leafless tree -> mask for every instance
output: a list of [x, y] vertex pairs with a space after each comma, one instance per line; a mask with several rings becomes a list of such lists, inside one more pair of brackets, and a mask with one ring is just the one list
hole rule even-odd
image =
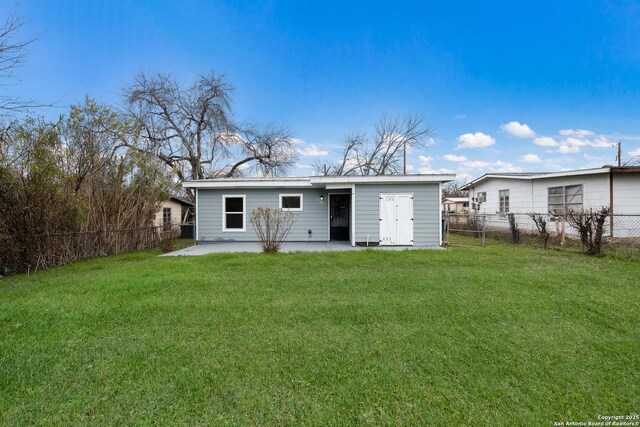
[[[0, 87], [5, 87], [10, 83], [6, 83], [13, 77], [14, 70], [22, 64], [25, 58], [27, 48], [36, 38], [19, 38], [20, 33], [24, 25], [24, 19], [16, 14], [9, 14], [2, 25], [0, 25], [0, 82]], [[0, 118], [4, 115], [8, 115], [13, 112], [20, 111], [28, 108], [40, 106], [29, 100], [21, 99], [17, 97], [4, 94], [0, 94]]]
[[548, 222], [546, 216], [539, 214], [533, 213], [529, 213], [529, 217], [531, 218], [535, 225], [540, 239], [543, 243], [545, 249], [547, 249], [548, 245], [551, 235], [551, 233], [548, 229]]
[[611, 212], [609, 206], [604, 206], [595, 211], [591, 210], [589, 212], [585, 211], [577, 212], [571, 210], [567, 212], [567, 220], [569, 224], [579, 232], [583, 248], [589, 255], [600, 255], [601, 251], [603, 233], [604, 233], [606, 219], [610, 216]]
[[423, 147], [427, 145], [429, 136], [433, 134], [434, 130], [431, 126], [427, 125], [422, 117], [415, 115], [408, 115], [401, 117], [383, 117], [374, 127], [374, 131], [371, 137], [364, 133], [349, 134], [345, 137], [343, 150], [340, 160], [332, 165], [320, 163], [314, 164], [315, 172], [324, 175], [386, 175], [406, 173], [406, 159], [407, 147]]
[[462, 190], [462, 185], [454, 180], [450, 182], [446, 183], [442, 186], [443, 197], [468, 197], [468, 190]]
[[142, 73], [137, 76], [133, 85], [125, 90], [128, 103], [128, 112], [137, 122], [140, 136], [145, 142], [145, 149], [153, 153], [172, 170], [178, 180], [199, 179], [236, 176], [248, 169], [266, 175], [275, 175], [285, 173], [295, 160], [295, 153], [290, 136], [282, 129], [271, 125], [261, 130], [255, 126], [235, 123], [231, 111], [231, 95], [233, 88], [224, 77], [212, 72], [206, 75], [198, 75], [195, 82], [188, 88], [183, 87], [171, 76], [162, 74], [149, 76]]
[[296, 219], [296, 214], [293, 212], [270, 208], [262, 207], [253, 210], [249, 216], [249, 220], [255, 230], [261, 245], [265, 253], [274, 253], [280, 250]]

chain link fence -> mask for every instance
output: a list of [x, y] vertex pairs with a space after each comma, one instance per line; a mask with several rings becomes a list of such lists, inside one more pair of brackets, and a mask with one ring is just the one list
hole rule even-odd
[[69, 232], [43, 235], [29, 233], [11, 236], [0, 236], [0, 276], [9, 274], [36, 271], [85, 259], [113, 255], [133, 251], [165, 246], [164, 242], [170, 242], [166, 246], [170, 251], [172, 239], [181, 238], [191, 238], [193, 234], [193, 224], [173, 224], [169, 225], [127, 229]]
[[[503, 214], [485, 214], [471, 213], [453, 214], [444, 212], [443, 216], [444, 224], [444, 239], [446, 245], [457, 246], [465, 245], [482, 246], [490, 245], [494, 242], [505, 242], [515, 244], [537, 245], [544, 246], [544, 241], [539, 230], [530, 214], [515, 213]], [[640, 258], [640, 214], [616, 214], [607, 216], [603, 225], [602, 253], [622, 256], [632, 258]], [[546, 228], [549, 234], [547, 243], [547, 247], [570, 251], [582, 251], [586, 250], [579, 230], [573, 226], [567, 217], [550, 215], [546, 213], [536, 215], [546, 223]], [[584, 213], [585, 216], [592, 213]]]

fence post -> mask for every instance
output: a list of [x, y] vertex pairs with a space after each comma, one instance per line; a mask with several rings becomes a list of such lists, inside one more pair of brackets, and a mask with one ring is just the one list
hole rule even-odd
[[518, 231], [514, 213], [509, 213], [508, 215], [509, 225], [511, 233], [511, 244], [515, 244], [519, 243], [519, 233]]

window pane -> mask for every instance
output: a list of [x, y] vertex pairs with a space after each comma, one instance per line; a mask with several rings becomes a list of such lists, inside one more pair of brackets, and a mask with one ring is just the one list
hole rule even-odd
[[226, 228], [229, 229], [242, 229], [243, 227], [243, 214], [239, 214], [236, 213], [232, 214], [226, 214]]
[[237, 213], [243, 212], [243, 198], [239, 197], [229, 197], [225, 198], [225, 212], [239, 212]]
[[556, 215], [560, 215], [564, 214], [564, 206], [561, 204], [549, 204], [549, 212]]
[[552, 187], [548, 188], [548, 194], [551, 195], [561, 195], [564, 193], [563, 188], [564, 187]]
[[550, 204], [562, 204], [564, 201], [564, 197], [561, 195], [550, 195], [548, 198], [549, 205]]
[[301, 197], [299, 196], [283, 196], [282, 199], [282, 208], [285, 209], [300, 209], [301, 207]]

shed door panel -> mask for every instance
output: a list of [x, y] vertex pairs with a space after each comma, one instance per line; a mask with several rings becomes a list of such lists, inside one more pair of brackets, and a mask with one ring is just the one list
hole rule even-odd
[[380, 195], [380, 205], [379, 209], [380, 217], [380, 245], [393, 245], [395, 240], [395, 195]]
[[396, 245], [413, 245], [413, 195], [396, 195]]

